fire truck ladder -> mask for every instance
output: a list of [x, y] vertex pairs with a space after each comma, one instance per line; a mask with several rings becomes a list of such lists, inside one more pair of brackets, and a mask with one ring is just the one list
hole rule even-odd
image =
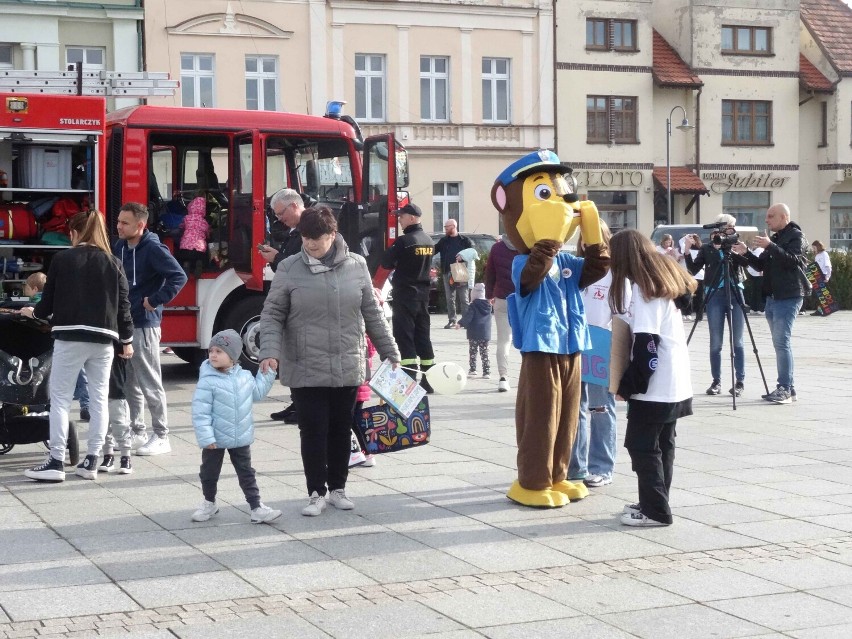
[[0, 70], [0, 92], [11, 93], [124, 97], [172, 96], [179, 87], [179, 81], [169, 79], [169, 73], [158, 72], [82, 71], [82, 64], [77, 63], [77, 69], [72, 71]]

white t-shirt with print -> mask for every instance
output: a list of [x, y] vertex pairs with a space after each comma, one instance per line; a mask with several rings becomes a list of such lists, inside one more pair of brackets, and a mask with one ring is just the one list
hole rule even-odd
[[632, 399], [657, 402], [674, 403], [688, 399], [693, 395], [691, 382], [689, 357], [681, 313], [671, 300], [656, 298], [649, 301], [645, 300], [638, 286], [633, 284], [631, 300], [624, 318], [628, 322], [632, 333], [648, 333], [660, 336], [660, 342], [657, 348], [656, 368], [650, 379], [647, 393], [632, 395]]

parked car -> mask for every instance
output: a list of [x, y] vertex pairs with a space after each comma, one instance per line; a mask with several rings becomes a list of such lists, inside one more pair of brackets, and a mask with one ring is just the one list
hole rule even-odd
[[[429, 306], [430, 312], [436, 313], [445, 307], [444, 295], [440, 269], [440, 256], [436, 255], [433, 259], [433, 264], [430, 273], [430, 285]], [[478, 269], [480, 272], [484, 264], [484, 260], [497, 240], [493, 235], [477, 233], [462, 233], [462, 235], [471, 239], [479, 256], [478, 265]], [[445, 234], [441, 232], [428, 233], [436, 244]]]

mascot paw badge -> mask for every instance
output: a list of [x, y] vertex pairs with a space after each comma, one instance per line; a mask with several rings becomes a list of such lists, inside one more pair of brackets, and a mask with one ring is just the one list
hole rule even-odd
[[[519, 252], [512, 265], [512, 275], [515, 291], [507, 300], [514, 345], [523, 353], [516, 408], [516, 428], [518, 444], [518, 478], [506, 494], [511, 500], [530, 507], [549, 508], [559, 507], [588, 496], [585, 484], [566, 481], [568, 456], [575, 437], [580, 390], [580, 352], [590, 346], [580, 293], [580, 282], [587, 264], [604, 272], [608, 262], [594, 263], [559, 251], [564, 242], [580, 228], [585, 246], [602, 243], [598, 213], [594, 203], [580, 200], [572, 187], [571, 168], [563, 165], [553, 151], [541, 150], [525, 156], [510, 165], [497, 178], [491, 192], [492, 203], [502, 216], [505, 233]], [[594, 273], [590, 267], [587, 279]]]

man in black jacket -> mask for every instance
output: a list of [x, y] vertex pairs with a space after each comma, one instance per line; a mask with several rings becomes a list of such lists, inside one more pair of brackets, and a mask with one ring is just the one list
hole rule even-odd
[[[419, 369], [424, 372], [434, 365], [434, 353], [430, 336], [430, 321], [428, 307], [431, 262], [434, 250], [432, 239], [424, 232], [420, 221], [422, 212], [415, 204], [408, 204], [397, 211], [399, 224], [404, 232], [383, 255], [381, 265], [383, 269], [394, 271], [392, 282], [393, 308], [393, 334], [401, 354], [401, 365], [413, 369]], [[420, 384], [429, 392], [433, 391], [424, 375]]]
[[[280, 246], [280, 250], [268, 245], [263, 245], [259, 250], [262, 258], [269, 263], [273, 272], [277, 271], [278, 265], [286, 258], [300, 253], [302, 246], [302, 239], [298, 229], [302, 213], [305, 209], [303, 197], [295, 189], [284, 188], [274, 193], [270, 200], [270, 207], [280, 223], [287, 227], [287, 235]], [[295, 401], [287, 407], [270, 415], [271, 419], [282, 421], [289, 424], [297, 424], [297, 413]]]
[[435, 245], [435, 253], [441, 253], [441, 267], [447, 304], [447, 308], [449, 323], [443, 328], [450, 329], [455, 327], [459, 316], [463, 315], [468, 305], [468, 283], [451, 283], [451, 264], [457, 260], [458, 253], [464, 249], [473, 247], [473, 241], [458, 233], [458, 225], [455, 219], [448, 219], [444, 225], [445, 235]]
[[763, 290], [766, 295], [765, 315], [768, 322], [776, 355], [778, 377], [776, 389], [762, 398], [773, 403], [786, 404], [795, 400], [793, 368], [793, 356], [791, 342], [793, 324], [802, 305], [805, 292], [799, 274], [807, 247], [807, 242], [799, 226], [790, 220], [790, 210], [786, 204], [774, 204], [767, 210], [766, 219], [767, 231], [754, 239], [753, 248], [763, 248], [763, 252], [757, 257], [741, 241], [732, 248], [735, 252], [746, 257], [750, 266], [763, 272]]

